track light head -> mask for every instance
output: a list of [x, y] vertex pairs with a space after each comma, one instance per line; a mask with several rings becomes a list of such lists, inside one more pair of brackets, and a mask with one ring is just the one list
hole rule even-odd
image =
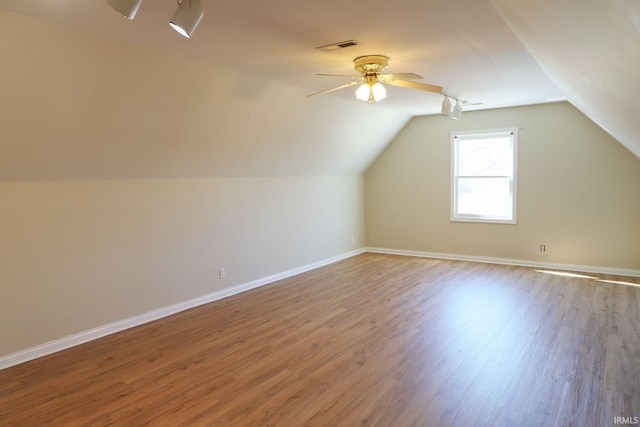
[[169, 24], [172, 28], [184, 37], [191, 38], [192, 34], [196, 29], [204, 14], [202, 5], [201, 5], [200, 0], [179, 0], [177, 9], [170, 21]]
[[459, 100], [456, 100], [456, 104], [453, 108], [452, 112], [451, 113], [451, 118], [458, 120], [460, 119], [463, 111], [462, 106], [458, 101]]
[[442, 103], [441, 112], [440, 114], [446, 116], [452, 115], [451, 114], [451, 103], [448, 97], [448, 96], [445, 95], [445, 98]]
[[107, 0], [108, 5], [128, 19], [134, 19], [137, 12], [143, 0]]

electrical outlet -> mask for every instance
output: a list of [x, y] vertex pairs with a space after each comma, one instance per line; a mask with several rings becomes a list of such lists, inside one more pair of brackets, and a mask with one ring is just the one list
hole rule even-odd
[[546, 246], [545, 244], [541, 244], [540, 247], [540, 252], [546, 252]]
[[225, 270], [224, 268], [220, 268], [219, 271], [219, 278], [222, 279], [224, 278], [226, 273], [225, 274]]
[[355, 243], [355, 236], [353, 235], [352, 234], [351, 239], [352, 243]]

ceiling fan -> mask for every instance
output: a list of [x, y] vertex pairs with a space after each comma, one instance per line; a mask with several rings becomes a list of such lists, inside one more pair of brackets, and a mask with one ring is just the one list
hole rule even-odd
[[310, 96], [324, 94], [352, 86], [360, 84], [356, 92], [356, 97], [363, 101], [368, 101], [371, 103], [379, 101], [386, 97], [386, 89], [383, 84], [421, 90], [434, 93], [442, 94], [443, 87], [411, 81], [422, 79], [423, 77], [413, 73], [405, 73], [383, 74], [383, 71], [387, 68], [389, 57], [382, 55], [366, 55], [357, 57], [353, 60], [355, 70], [362, 75], [359, 77], [353, 76], [326, 74], [315, 74], [319, 76], [325, 76], [351, 78], [354, 81], [309, 95]]

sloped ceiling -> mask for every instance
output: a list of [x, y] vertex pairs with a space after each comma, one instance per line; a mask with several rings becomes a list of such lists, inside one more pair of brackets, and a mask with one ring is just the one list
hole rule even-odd
[[306, 98], [306, 90], [276, 80], [233, 70], [165, 51], [151, 50], [12, 13], [0, 12], [0, 58], [0, 180], [29, 180], [264, 176], [349, 174], [363, 171], [410, 118], [407, 113], [331, 97]]
[[[397, 0], [393, 2], [378, 0], [337, 0], [311, 1], [289, 0], [260, 1], [256, 0], [230, 1], [201, 0], [206, 13], [193, 38], [188, 41], [169, 28], [168, 22], [176, 7], [176, 0], [145, 0], [134, 21], [126, 20], [108, 6], [105, 0], [0, 0], [0, 8], [58, 23], [63, 25], [155, 49], [162, 49], [272, 79], [303, 88], [307, 94], [340, 84], [343, 80], [315, 76], [314, 73], [354, 74], [352, 58], [367, 54], [383, 54], [391, 57], [389, 72], [413, 72], [423, 76], [425, 82], [442, 86], [450, 93], [483, 105], [473, 108], [489, 108], [557, 101], [565, 99], [551, 82], [487, 0]], [[414, 115], [437, 113], [442, 98], [438, 95], [393, 87], [382, 105]], [[319, 52], [314, 47], [355, 38], [362, 45], [328, 53]], [[356, 103], [351, 89], [329, 95]]]
[[568, 0], [547, 2], [536, 0], [493, 0], [494, 5], [512, 29], [550, 77], [563, 92], [568, 100], [640, 158], [640, 122], [638, 114], [640, 110], [640, 3], [636, 0]]
[[[352, 89], [307, 99], [307, 94], [343, 83], [340, 79], [314, 76], [314, 72], [353, 74], [352, 58], [365, 54], [384, 54], [391, 57], [389, 72], [415, 72], [425, 77], [425, 82], [443, 86], [446, 91], [476, 104], [465, 109], [482, 109], [549, 102], [568, 99], [638, 155], [639, 124], [630, 118], [637, 106], [638, 82], [633, 76], [638, 67], [637, 6], [617, 0], [605, 6], [596, 1], [540, 2], [512, 0], [401, 0], [391, 3], [378, 0], [303, 2], [296, 0], [221, 2], [202, 0], [206, 15], [192, 40], [183, 39], [166, 25], [176, 6], [173, 0], [145, 0], [135, 20], [124, 20], [102, 0], [0, 0], [0, 45], [3, 65], [0, 69], [0, 127], [0, 179], [71, 179], [144, 177], [309, 175], [362, 172], [412, 116], [437, 113], [442, 99], [439, 95], [392, 87], [386, 100], [372, 106], [356, 100]], [[347, 39], [357, 39], [362, 45], [325, 54], [314, 47]]]

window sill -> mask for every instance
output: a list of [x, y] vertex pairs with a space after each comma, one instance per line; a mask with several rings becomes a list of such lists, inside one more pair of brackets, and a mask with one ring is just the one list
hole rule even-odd
[[505, 224], [516, 225], [517, 223], [516, 219], [501, 219], [485, 218], [463, 217], [454, 217], [450, 218], [450, 222], [469, 222], [482, 223], [501, 224]]

